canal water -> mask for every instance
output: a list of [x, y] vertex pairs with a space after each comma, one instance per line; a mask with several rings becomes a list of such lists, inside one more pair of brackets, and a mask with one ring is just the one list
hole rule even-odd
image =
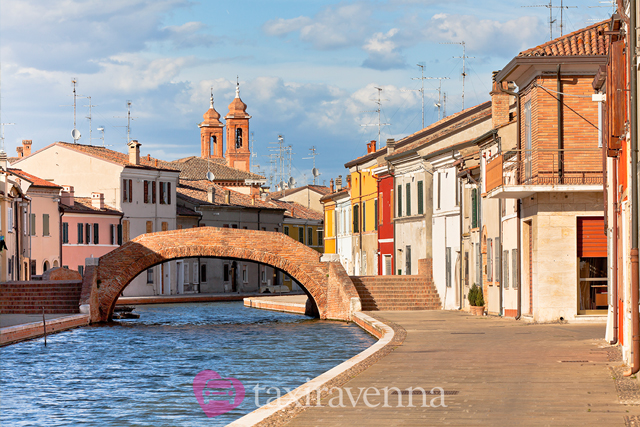
[[[299, 386], [372, 345], [376, 340], [353, 324], [317, 320], [302, 316], [245, 308], [241, 302], [137, 306], [135, 311], [141, 315], [141, 319], [120, 321], [111, 325], [85, 327], [49, 336], [46, 348], [42, 338], [0, 348], [0, 426], [56, 426], [81, 424], [100, 426], [214, 426], [225, 425], [265, 404], [268, 400]], [[214, 371], [225, 379], [211, 382], [197, 390], [201, 403], [194, 394], [194, 377], [204, 370]], [[242, 394], [243, 387], [246, 395], [239, 405], [226, 413], [208, 418], [200, 404], [233, 406]], [[198, 376], [207, 380], [214, 378], [210, 371]], [[202, 396], [210, 388], [215, 397]]]

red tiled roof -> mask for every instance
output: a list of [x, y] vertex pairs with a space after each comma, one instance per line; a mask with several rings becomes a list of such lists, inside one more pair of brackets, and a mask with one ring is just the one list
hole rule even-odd
[[288, 217], [298, 219], [319, 220], [323, 220], [323, 213], [315, 211], [304, 206], [296, 202], [285, 201], [281, 200], [275, 200], [275, 199], [270, 202], [280, 208], [285, 209], [285, 217]]
[[349, 192], [349, 188], [347, 187], [343, 187], [343, 188], [332, 193], [330, 193], [320, 198], [320, 201], [323, 202], [327, 200], [330, 200], [337, 196], [338, 196], [344, 193], [348, 193]]
[[244, 182], [245, 179], [254, 180], [264, 180], [263, 176], [250, 172], [245, 171], [227, 166], [225, 159], [204, 159], [200, 157], [191, 156], [186, 158], [181, 159], [170, 162], [160, 161], [160, 164], [164, 167], [180, 170], [180, 179], [185, 180], [192, 180], [196, 181], [206, 179], [206, 175], [209, 171], [213, 173], [215, 177], [215, 181], [240, 181]]
[[9, 168], [10, 172], [32, 183], [33, 186], [41, 187], [56, 188], [62, 188], [62, 187], [50, 181], [45, 180], [23, 171], [19, 169]]
[[[254, 204], [252, 204], [251, 196], [230, 190], [230, 204], [226, 204], [224, 195], [227, 189], [211, 182], [207, 180], [191, 181], [186, 181], [181, 179], [177, 190], [178, 196], [184, 200], [201, 205], [239, 206], [244, 207], [249, 207], [267, 209], [281, 209], [268, 202], [262, 201], [260, 197], [256, 195]], [[214, 203], [208, 202], [208, 190], [211, 186], [215, 189], [215, 199]]]
[[307, 186], [293, 188], [282, 191], [278, 191], [269, 193], [269, 199], [280, 199], [287, 196], [308, 188], [322, 195], [325, 195], [330, 193], [329, 187], [317, 185], [305, 185]]
[[74, 206], [69, 206], [62, 203], [60, 205], [65, 213], [86, 213], [97, 214], [114, 215], [118, 215], [122, 216], [123, 213], [112, 207], [105, 204], [103, 209], [96, 208], [92, 204], [92, 199], [88, 197], [74, 197]]
[[141, 156], [140, 161], [140, 165], [135, 165], [129, 162], [129, 155], [127, 154], [112, 150], [105, 147], [62, 142], [58, 142], [55, 144], [70, 149], [81, 152], [110, 161], [114, 162], [126, 167], [157, 170], [164, 170], [177, 171], [177, 168], [170, 166], [170, 163], [161, 161], [145, 156]]
[[607, 20], [573, 32], [555, 39], [533, 48], [521, 52], [517, 57], [544, 56], [584, 56], [607, 55], [608, 43], [604, 32], [609, 29], [609, 20]]
[[177, 205], [177, 207], [176, 211], [178, 216], [183, 216], [200, 217], [203, 215], [202, 214], [186, 207], [185, 206]]

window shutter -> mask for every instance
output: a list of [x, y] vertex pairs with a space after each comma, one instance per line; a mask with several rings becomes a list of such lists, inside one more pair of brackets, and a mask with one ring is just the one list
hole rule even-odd
[[49, 214], [43, 214], [43, 235], [45, 236], [49, 236]]
[[32, 235], [32, 236], [36, 234], [36, 214], [30, 214], [30, 235]]
[[122, 224], [118, 224], [117, 227], [117, 243], [118, 245], [122, 245], [123, 241], [123, 229]]
[[88, 244], [92, 243], [91, 242], [91, 225], [87, 223], [86, 225], [85, 223], [85, 231], [86, 239], [85, 243]]
[[472, 206], [472, 228], [477, 228], [477, 198], [477, 189], [473, 188], [471, 192]]
[[406, 186], [406, 196], [405, 194], [406, 200], [406, 215], [409, 216], [411, 215], [411, 200], [410, 183], [407, 183]]
[[149, 196], [148, 192], [149, 188], [149, 181], [145, 180], [144, 180], [144, 191], [143, 189], [144, 204], [149, 203]]
[[421, 215], [424, 213], [424, 196], [423, 181], [418, 181], [417, 185], [418, 199], [417, 197], [418, 209], [418, 214]]
[[167, 204], [171, 205], [171, 184], [169, 181], [167, 184]]
[[374, 230], [378, 231], [377, 230], [378, 228], [378, 201], [376, 198], [374, 201]]
[[493, 258], [493, 254], [492, 256], [493, 250], [492, 239], [487, 239], [487, 280], [488, 282], [492, 282], [492, 276]]
[[365, 232], [366, 230], [366, 202], [363, 201], [362, 204], [362, 231]]
[[451, 279], [452, 274], [451, 267], [452, 269], [451, 261], [452, 263], [451, 254], [451, 247], [446, 247], [446, 287], [450, 287], [452, 286]]
[[151, 221], [146, 221], [146, 233], [152, 233], [153, 231], [153, 222]]
[[154, 181], [152, 181], [152, 187], [151, 185], [152, 191], [152, 195], [151, 199], [153, 204], [157, 203], [156, 202], [156, 182]]
[[132, 201], [132, 181], [131, 179], [127, 180], [129, 181], [128, 185], [129, 191], [129, 195], [128, 193], [129, 199], [130, 204]]
[[123, 179], [122, 190], [122, 200], [123, 202], [127, 202], [128, 201], [127, 188], [128, 188], [127, 186], [128, 184], [126, 179]]
[[498, 283], [501, 279], [501, 274], [500, 253], [500, 241], [496, 238], [495, 240], [494, 238], [494, 243], [495, 249], [494, 247], [495, 257], [495, 264], [494, 281]]
[[398, 185], [397, 192], [397, 217], [401, 217], [402, 215], [402, 186], [400, 185]]
[[503, 253], [503, 258], [502, 262], [503, 266], [503, 285], [505, 289], [509, 288], [509, 252], [508, 250], [504, 250]]
[[624, 136], [625, 132], [626, 108], [626, 100], [627, 94], [626, 89], [626, 70], [627, 66], [625, 58], [624, 41], [613, 42], [610, 48], [610, 60], [611, 65], [608, 69], [607, 86], [607, 104], [612, 108], [609, 108], [609, 124], [608, 128], [609, 134], [609, 139], [608, 148], [614, 150], [620, 149], [622, 147], [620, 138]]
[[98, 243], [99, 245], [99, 225], [98, 223], [94, 223], [93, 225], [93, 229], [94, 239], [93, 243], [97, 245]]
[[307, 245], [309, 246], [313, 246], [313, 229], [310, 227], [308, 227], [307, 230]]
[[116, 226], [113, 224], [111, 224], [110, 227], [110, 243], [111, 245], [115, 245], [116, 237]]
[[77, 226], [77, 232], [78, 230], [77, 237], [77, 242], [78, 244], [82, 244], [83, 243], [84, 233], [84, 227], [82, 223], [78, 223]]
[[69, 243], [68, 232], [69, 232], [68, 227], [68, 223], [64, 222], [66, 223], [63, 223], [63, 243]]
[[518, 259], [518, 249], [513, 249], [512, 252], [512, 287], [517, 290], [519, 282], [517, 267]]

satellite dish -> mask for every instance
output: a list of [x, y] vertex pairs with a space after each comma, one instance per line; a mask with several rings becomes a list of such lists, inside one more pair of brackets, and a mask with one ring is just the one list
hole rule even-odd
[[289, 188], [293, 188], [295, 184], [295, 179], [292, 177], [290, 177], [288, 181]]
[[210, 181], [214, 181], [215, 177], [213, 173], [209, 171], [208, 173], [207, 171], [206, 178]]
[[314, 167], [312, 170], [312, 173], [314, 177], [318, 177], [320, 174], [319, 170], [318, 169]]
[[284, 181], [280, 181], [280, 183], [278, 185], [280, 189], [284, 189]]
[[76, 129], [73, 129], [71, 133], [73, 139], [76, 140], [80, 139], [81, 135], [80, 131]]

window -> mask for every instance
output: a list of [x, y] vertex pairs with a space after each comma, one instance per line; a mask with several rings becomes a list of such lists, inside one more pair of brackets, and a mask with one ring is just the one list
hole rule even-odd
[[160, 182], [160, 204], [167, 204], [167, 183], [165, 182]]
[[130, 240], [130, 221], [128, 220], [123, 220], [122, 223], [122, 241], [127, 242]]
[[376, 230], [377, 232], [378, 226], [378, 200], [376, 199], [374, 199], [374, 230]]
[[242, 277], [243, 283], [248, 283], [248, 274], [247, 267], [248, 266], [244, 265], [242, 267]]
[[298, 239], [300, 243], [304, 243], [304, 229], [303, 227], [299, 227], [298, 232]]
[[117, 243], [118, 245], [122, 245], [123, 241], [123, 228], [122, 224], [118, 224], [117, 229]]
[[192, 283], [194, 284], [198, 284], [199, 283], [198, 276], [199, 271], [197, 262], [196, 264], [195, 262], [193, 265], [193, 269], [192, 276], [193, 274], [193, 279]]
[[266, 271], [266, 267], [265, 265], [261, 265], [261, 281], [262, 283], [266, 283], [267, 279]]
[[362, 204], [362, 231], [365, 232], [366, 230], [366, 202], [363, 201]]
[[384, 270], [383, 274], [386, 275], [391, 275], [393, 274], [392, 267], [392, 262], [391, 255], [383, 255], [384, 263]]
[[161, 225], [161, 230], [164, 231], [168, 231], [168, 222], [162, 222]]
[[242, 130], [241, 128], [237, 128], [236, 131], [236, 148], [238, 148], [242, 147]]
[[147, 284], [153, 284], [154, 282], [154, 274], [153, 268], [149, 268], [148, 270], [147, 268]]
[[47, 261], [45, 261], [43, 265], [43, 273], [47, 271], [48, 269], [49, 271], [49, 262]]
[[204, 282], [203, 283], [207, 281], [207, 272], [206, 263], [205, 265], [204, 263], [200, 265], [200, 282]]
[[111, 224], [110, 227], [110, 243], [111, 245], [115, 245], [116, 243], [116, 235], [117, 233], [116, 226], [115, 224]]
[[420, 215], [424, 214], [424, 196], [423, 181], [421, 180], [417, 182], [417, 201], [418, 205], [417, 207], [418, 211], [418, 215]]
[[29, 234], [33, 236], [36, 235], [36, 214], [30, 214], [29, 218], [30, 218], [29, 230], [30, 230]]
[[283, 231], [285, 235], [289, 236], [289, 226], [284, 226]]
[[153, 231], [153, 222], [151, 221], [146, 221], [146, 233], [152, 233]]
[[307, 245], [309, 246], [313, 246], [313, 229], [310, 227], [308, 227], [307, 230]]
[[410, 183], [406, 183], [406, 196], [405, 194], [406, 200], [406, 211], [405, 215], [410, 216], [411, 214], [411, 198]]
[[80, 223], [78, 223], [77, 226], [77, 243], [79, 244], [83, 244], [84, 240], [84, 224]]
[[127, 202], [131, 203], [132, 201], [132, 179], [123, 179], [122, 193], [123, 197], [123, 202]]
[[503, 270], [502, 268], [503, 278], [502, 283], [505, 289], [509, 288], [509, 251], [504, 249], [503, 254], [503, 260], [502, 258]]
[[151, 184], [151, 203], [154, 204], [156, 203], [156, 183], [154, 180]]
[[441, 181], [442, 179], [441, 174], [439, 171], [436, 176], [437, 176], [437, 209], [440, 209], [441, 207]]
[[487, 280], [488, 282], [492, 282], [492, 267], [493, 261], [492, 257], [493, 249], [493, 244], [492, 239], [487, 239]]
[[147, 204], [150, 202], [149, 191], [149, 181], [145, 180], [144, 179], [143, 186], [143, 201], [146, 205]]
[[397, 217], [401, 217], [402, 215], [402, 189], [401, 185], [398, 185], [397, 190]]
[[84, 267], [83, 265], [79, 265], [78, 267], [78, 271], [81, 276], [84, 276]]
[[445, 268], [446, 266], [446, 287], [452, 287], [452, 258], [451, 247], [446, 247], [446, 251], [445, 255], [446, 259], [446, 263]]
[[85, 243], [87, 244], [91, 244], [92, 236], [91, 228], [91, 224], [87, 224], [89, 223], [85, 224], [85, 234], [86, 238]]
[[472, 212], [471, 227], [473, 228], [477, 228], [478, 226], [478, 217], [477, 219], [478, 207], [477, 190], [478, 189], [474, 188], [471, 191], [471, 204]]
[[465, 250], [464, 257], [464, 282], [466, 287], [470, 286], [469, 285], [469, 252]]
[[223, 281], [228, 282], [229, 280], [229, 266], [228, 264], [224, 264], [223, 269]]
[[187, 263], [185, 263], [183, 267], [183, 283], [185, 284], [189, 284], [189, 264]]
[[517, 289], [519, 281], [517, 268], [518, 258], [518, 250], [514, 248], [511, 252], [512, 258], [512, 285], [513, 289]]
[[99, 225], [98, 223], [94, 223], [93, 226], [93, 243], [97, 245], [98, 243], [99, 245]]
[[319, 246], [323, 246], [323, 231], [321, 230], [317, 230], [317, 245]]
[[69, 225], [67, 222], [63, 222], [62, 233], [63, 244], [68, 244], [69, 242]]
[[30, 265], [30, 272], [31, 276], [35, 276], [37, 274], [36, 271], [37, 265], [36, 260], [31, 260]]
[[14, 227], [14, 223], [13, 208], [9, 206], [7, 216], [8, 216], [7, 221], [8, 219], [8, 232], [13, 232]]
[[384, 214], [384, 202], [383, 193], [379, 193], [379, 203], [376, 202], [379, 209], [379, 214], [378, 212], [377, 217], [379, 222], [379, 226], [384, 224], [384, 218], [383, 220]]
[[43, 236], [50, 236], [49, 223], [49, 214], [43, 214]]
[[359, 230], [359, 205], [357, 204], [353, 206], [353, 232], [358, 234]]
[[406, 268], [405, 274], [407, 275], [411, 275], [411, 246], [406, 246], [405, 249], [405, 270]]
[[495, 264], [494, 281], [498, 283], [501, 279], [501, 275], [500, 254], [500, 242], [498, 239], [494, 239], [495, 253]]

